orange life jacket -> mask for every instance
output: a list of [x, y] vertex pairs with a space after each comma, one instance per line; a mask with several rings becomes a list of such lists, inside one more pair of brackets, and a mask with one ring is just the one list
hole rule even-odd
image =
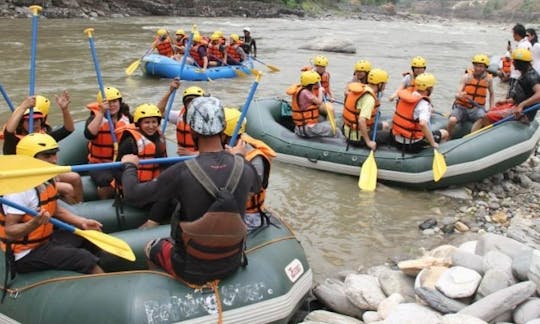
[[[167, 156], [166, 151], [166, 146], [164, 137], [160, 135], [160, 156], [156, 156], [157, 152], [155, 143], [150, 140], [143, 135], [137, 128], [131, 127], [133, 128], [126, 128], [125, 131], [128, 131], [133, 137], [136, 143], [138, 152], [137, 153], [139, 159], [149, 159], [163, 157]], [[138, 178], [140, 182], [145, 182], [150, 181], [157, 177], [160, 173], [160, 168], [159, 164], [148, 164], [144, 165], [138, 165]]]
[[185, 106], [183, 107], [178, 116], [176, 131], [177, 142], [179, 146], [181, 146], [189, 150], [189, 151], [196, 152], [195, 144], [193, 138], [191, 134], [191, 129], [188, 123], [184, 119], [186, 112]]
[[[24, 237], [24, 238], [11, 241], [11, 250], [15, 253], [30, 249], [33, 249], [47, 241], [53, 232], [53, 226], [51, 222], [41, 225]], [[47, 210], [52, 216], [55, 213], [57, 205], [57, 190], [53, 179], [34, 188], [39, 200], [38, 207]], [[5, 223], [6, 219], [0, 206], [0, 247], [5, 253], [7, 238], [5, 228]], [[21, 218], [20, 223], [25, 223], [31, 220], [33, 216], [26, 214]]]
[[[114, 145], [112, 137], [110, 133], [109, 125], [107, 119], [103, 118], [102, 124], [100, 126], [97, 136], [88, 142], [88, 162], [93, 163], [112, 162], [114, 155]], [[113, 123], [118, 142], [121, 137], [121, 132], [119, 131], [130, 124], [129, 117], [122, 115], [119, 120]], [[95, 113], [100, 109], [98, 103], [91, 103], [86, 106]]]
[[159, 54], [164, 56], [171, 57], [174, 55], [174, 51], [169, 38], [168, 38], [163, 41], [159, 40], [158, 39], [155, 46]]
[[238, 47], [239, 49], [239, 45], [240, 44], [236, 43], [232, 45], [228, 45], [226, 48], [228, 58], [229, 57], [238, 62], [241, 62], [242, 58], [242, 57], [237, 51]]
[[207, 52], [208, 55], [210, 60], [220, 60], [224, 58], [224, 53], [221, 49], [221, 45], [219, 44], [212, 44], [212, 43], [208, 45]]
[[395, 135], [399, 135], [408, 139], [417, 140], [425, 138], [418, 120], [414, 120], [414, 110], [417, 105], [422, 99], [430, 101], [429, 97], [416, 94], [414, 94], [412, 88], [402, 89], [398, 94], [399, 100], [396, 106], [396, 110], [393, 117], [392, 133]]
[[260, 156], [262, 157], [264, 165], [264, 172], [262, 182], [261, 191], [250, 198], [247, 202], [246, 213], [257, 213], [262, 211], [265, 198], [266, 190], [268, 183], [270, 173], [271, 159], [277, 156], [276, 155], [275, 151], [262, 141], [254, 139], [245, 133], [241, 134], [241, 139], [253, 147], [246, 155], [246, 161], [252, 161], [255, 157]]
[[[489, 84], [491, 77], [488, 73], [484, 73], [484, 74], [480, 79], [474, 78], [472, 71], [469, 70], [467, 73], [467, 80], [462, 90], [462, 91], [466, 92], [468, 98], [477, 103], [478, 105], [483, 106], [485, 105], [488, 91]], [[471, 109], [471, 108], [475, 108], [475, 105], [467, 100], [466, 100], [459, 98], [461, 99], [456, 99], [456, 103], [463, 107]]]
[[292, 118], [296, 126], [302, 126], [314, 124], [318, 123], [319, 114], [319, 110], [318, 106], [312, 103], [306, 108], [302, 109], [299, 105], [299, 95], [303, 90], [310, 91], [303, 87], [299, 84], [290, 86], [287, 90], [287, 94], [292, 96]]
[[204, 66], [204, 62], [203, 57], [202, 58], [199, 54], [199, 47], [204, 45], [199, 44], [193, 45], [190, 50], [190, 55], [200, 68]]
[[370, 119], [365, 122], [368, 127], [368, 131], [370, 129], [374, 122], [378, 109], [380, 105], [380, 101], [369, 86], [358, 82], [351, 82], [347, 87], [347, 91], [344, 102], [343, 119], [344, 125], [348, 126], [352, 130], [359, 130], [359, 119], [360, 111], [356, 107], [358, 102], [363, 96], [367, 94], [372, 96], [375, 100], [375, 106], [372, 112]]
[[512, 61], [510, 57], [503, 56], [502, 58], [501, 56], [502, 66], [502, 70], [505, 74], [509, 74], [511, 72], [512, 62]]
[[327, 96], [330, 92], [330, 75], [326, 70], [321, 76], [321, 85], [325, 90], [325, 94], [327, 94]]

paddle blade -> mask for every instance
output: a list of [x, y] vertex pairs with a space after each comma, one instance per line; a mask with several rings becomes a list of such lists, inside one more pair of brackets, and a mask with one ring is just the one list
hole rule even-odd
[[126, 75], [131, 75], [139, 66], [141, 62], [141, 59], [137, 59], [128, 66], [125, 70]]
[[327, 113], [328, 120], [331, 126], [333, 134], [335, 135], [336, 133], [336, 123], [333, 109], [330, 103], [326, 102], [325, 106]]
[[370, 154], [362, 166], [360, 175], [358, 185], [361, 190], [368, 191], [374, 191], [376, 187], [377, 179], [377, 171], [378, 171], [375, 159], [373, 149]]
[[109, 253], [120, 257], [130, 261], [135, 261], [136, 258], [132, 250], [128, 244], [124, 241], [120, 239], [104, 233], [98, 231], [92, 230], [85, 230], [75, 229], [74, 234], [78, 235], [86, 239], [91, 242], [98, 247], [105, 251]]
[[243, 77], [243, 78], [248, 76], [245, 72], [239, 69], [234, 69], [235, 73], [238, 77]]
[[71, 167], [67, 166], [59, 166], [27, 156], [21, 155], [0, 155], [0, 195], [11, 193], [21, 192], [34, 187], [62, 173], [71, 171]]
[[447, 167], [445, 159], [443, 155], [436, 149], [434, 150], [433, 167], [432, 165], [433, 170], [434, 180], [436, 182], [440, 180], [443, 177], [447, 170]]

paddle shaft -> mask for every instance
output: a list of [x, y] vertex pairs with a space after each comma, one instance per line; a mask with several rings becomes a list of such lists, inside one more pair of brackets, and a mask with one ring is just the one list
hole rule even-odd
[[[178, 72], [178, 79], [179, 77], [180, 79], [184, 69], [186, 63], [187, 57], [191, 48], [193, 38], [194, 34], [194, 27], [191, 32], [185, 47], [181, 62], [179, 74]], [[175, 90], [171, 95], [169, 99], [165, 113], [163, 122], [162, 127], [162, 134], [165, 134], [166, 129], [170, 112], [172, 108], [175, 98], [177, 90]]]
[[[525, 114], [532, 111], [536, 110], [540, 108], [540, 103], [538, 103], [528, 107], [522, 111], [522, 114]], [[503, 123], [507, 121], [512, 120], [515, 118], [514, 114], [512, 114], [492, 124], [492, 126], [495, 126]]]
[[[87, 34], [92, 57], [96, 74], [97, 81], [102, 98], [103, 102], [106, 100], [106, 96], [101, 74], [101, 71], [94, 42], [92, 33], [94, 29], [89, 28], [85, 30]], [[110, 114], [110, 110], [108, 108], [106, 111], [106, 118], [108, 122], [110, 132], [113, 142], [116, 146], [118, 142], [116, 137], [114, 125]]]
[[253, 56], [251, 56], [252, 59], [268, 67], [269, 69], [278, 71], [279, 70], [278, 68], [265, 63], [259, 59]]
[[[29, 96], [33, 96], [35, 93], [35, 73], [36, 57], [37, 39], [38, 27], [39, 11], [43, 8], [34, 5], [29, 8], [32, 10], [32, 21], [31, 44], [30, 66], [29, 89]], [[33, 117], [33, 108], [35, 107], [30, 107], [29, 111], [28, 130], [29, 134], [33, 132], [33, 126], [34, 122]]]
[[0, 91], [4, 99], [12, 112], [13, 112], [15, 108], [7, 93], [1, 84], [0, 85]]
[[[17, 209], [24, 212], [29, 215], [34, 216], [38, 216], [38, 212], [37, 211], [21, 205], [6, 199], [2, 197], [0, 197], [0, 203]], [[51, 218], [50, 221], [52, 224], [60, 228], [73, 233], [76, 229], [75, 227], [69, 224], [63, 222], [55, 218]]]
[[229, 142], [229, 146], [233, 147], [235, 145], [238, 134], [244, 119], [246, 115], [259, 83], [262, 74], [260, 73], [258, 74], [257, 74], [256, 78], [251, 87], [247, 98], [242, 108], [241, 113], [241, 114], [233, 132], [233, 133]]
[[[97, 170], [111, 169], [116, 168], [120, 168], [123, 164], [123, 162], [110, 162], [106, 163], [97, 163], [91, 164], [77, 165], [71, 166], [71, 171], [76, 172], [83, 172]], [[169, 157], [163, 158], [147, 159], [143, 159], [139, 161], [139, 165], [156, 164], [170, 164], [191, 159], [197, 156], [194, 155], [189, 156]]]

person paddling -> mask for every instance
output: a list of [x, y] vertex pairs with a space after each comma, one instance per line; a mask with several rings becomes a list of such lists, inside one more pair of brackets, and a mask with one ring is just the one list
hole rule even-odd
[[411, 61], [411, 71], [403, 73], [403, 79], [398, 88], [389, 98], [390, 101], [393, 101], [398, 98], [398, 93], [402, 90], [410, 87], [414, 87], [415, 83], [414, 81], [417, 76], [425, 72], [427, 67], [427, 63], [425, 58], [421, 56], [415, 56]]

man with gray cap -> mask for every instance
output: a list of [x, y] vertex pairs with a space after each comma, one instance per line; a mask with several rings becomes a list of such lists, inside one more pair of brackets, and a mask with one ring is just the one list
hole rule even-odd
[[248, 27], [244, 27], [243, 30], [244, 36], [240, 38], [244, 41], [243, 42], [242, 47], [245, 53], [252, 56], [257, 57], [257, 50], [256, 43], [255, 39], [251, 37], [250, 32], [250, 28]]
[[151, 201], [159, 199], [176, 199], [179, 203], [175, 212], [171, 219], [171, 237], [158, 239], [148, 242], [145, 251], [151, 267], [156, 265], [177, 278], [196, 284], [202, 284], [212, 280], [224, 278], [233, 273], [241, 266], [246, 264], [244, 249], [247, 230], [242, 219], [248, 197], [260, 191], [260, 183], [256, 172], [252, 165], [236, 152], [241, 152], [245, 144], [241, 143], [232, 149], [225, 150], [222, 145], [221, 134], [225, 128], [225, 119], [223, 107], [218, 99], [213, 97], [198, 97], [191, 102], [187, 117], [195, 144], [200, 154], [191, 160], [171, 166], [152, 182], [139, 183], [137, 177], [138, 158], [134, 155], [127, 155], [122, 158], [123, 166], [122, 182], [124, 186], [124, 194], [127, 201]]

